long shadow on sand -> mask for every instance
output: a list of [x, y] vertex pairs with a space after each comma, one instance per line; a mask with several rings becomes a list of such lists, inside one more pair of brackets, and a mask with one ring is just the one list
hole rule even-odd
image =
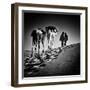
[[72, 75], [80, 75], [80, 43], [76, 43], [78, 44], [73, 44], [65, 47], [61, 49], [60, 47], [58, 48], [56, 48], [52, 50], [51, 49], [44, 52], [46, 53], [39, 55], [36, 53], [34, 57], [31, 57], [30, 55], [30, 51], [25, 51], [24, 56], [25, 57], [24, 62], [24, 77], [34, 77], [49, 76], [57, 76]]

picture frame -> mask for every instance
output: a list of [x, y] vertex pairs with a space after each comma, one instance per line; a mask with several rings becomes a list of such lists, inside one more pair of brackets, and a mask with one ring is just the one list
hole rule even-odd
[[[70, 6], [56, 5], [52, 5], [25, 3], [15, 3], [11, 5], [11, 85], [15, 87], [30, 86], [52, 85], [65, 84], [83, 83], [87, 83], [88, 79], [87, 64], [88, 64], [87, 57], [87, 29], [87, 25], [88, 25], [87, 21], [88, 9], [87, 7], [77, 6]], [[64, 37], [65, 33], [66, 34], [68, 38], [65, 43], [64, 41], [66, 37]], [[62, 33], [63, 37], [63, 40], [59, 39]], [[43, 39], [42, 36], [46, 36], [44, 37], [47, 39]], [[43, 49], [41, 51], [41, 44]], [[34, 34], [31, 33], [35, 30]], [[54, 56], [54, 59], [50, 58]], [[45, 35], [43, 33], [45, 30]], [[44, 44], [44, 49], [43, 47]], [[53, 53], [55, 54], [50, 54]]]

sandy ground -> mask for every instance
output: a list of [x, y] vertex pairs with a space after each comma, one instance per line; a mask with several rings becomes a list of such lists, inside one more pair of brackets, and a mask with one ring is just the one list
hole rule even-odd
[[60, 52], [56, 58], [57, 59], [51, 59], [50, 61], [50, 58], [48, 62], [48, 60], [44, 60], [44, 62], [38, 65], [34, 65], [33, 68], [32, 67], [32, 65], [30, 66], [32, 69], [28, 68], [30, 69], [26, 70], [25, 68], [24, 72], [25, 70], [24, 76], [27, 77], [32, 77], [47, 76], [56, 76], [71, 75], [79, 75], [80, 73], [80, 44], [72, 44], [74, 45], [70, 45], [63, 48], [61, 52]]

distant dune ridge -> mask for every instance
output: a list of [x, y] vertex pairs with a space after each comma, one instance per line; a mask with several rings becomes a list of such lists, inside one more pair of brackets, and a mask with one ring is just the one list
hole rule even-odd
[[[60, 47], [55, 49], [46, 51], [43, 57], [42, 55], [40, 56], [37, 55], [34, 57], [29, 56], [31, 55], [31, 51], [27, 50], [24, 51], [24, 77], [33, 77], [48, 76], [57, 76], [72, 75], [80, 75], [80, 43], [75, 43], [77, 44], [72, 44], [65, 47], [61, 48]], [[42, 60], [39, 60], [40, 59]]]

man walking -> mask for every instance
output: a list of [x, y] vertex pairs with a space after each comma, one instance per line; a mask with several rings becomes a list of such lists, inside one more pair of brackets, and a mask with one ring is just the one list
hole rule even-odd
[[62, 33], [59, 40], [61, 41], [61, 47], [67, 46], [66, 45], [68, 39], [68, 36], [66, 32], [62, 32]]

